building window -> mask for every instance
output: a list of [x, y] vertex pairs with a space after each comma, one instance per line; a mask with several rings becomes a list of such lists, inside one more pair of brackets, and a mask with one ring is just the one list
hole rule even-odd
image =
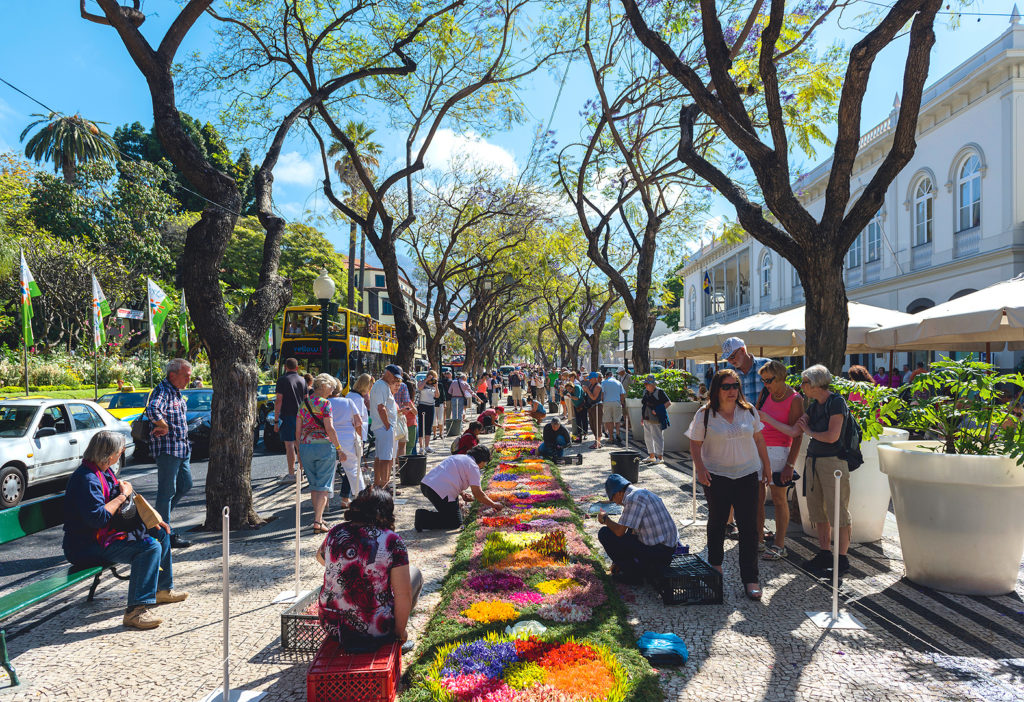
[[386, 288], [386, 283], [385, 276], [379, 274], [375, 276], [375, 287], [382, 288]]
[[382, 315], [393, 315], [393, 309], [391, 304], [389, 300], [383, 298], [382, 303]]
[[866, 241], [866, 261], [869, 262], [875, 261], [880, 259], [881, 249], [881, 217], [876, 215], [869, 224], [866, 230], [867, 234]]
[[957, 231], [962, 231], [980, 226], [980, 196], [981, 174], [980, 158], [975, 154], [971, 154], [959, 169], [957, 185], [958, 225]]
[[761, 288], [761, 296], [769, 296], [771, 293], [771, 278], [773, 263], [771, 253], [766, 251], [762, 256], [760, 268]]
[[934, 190], [932, 182], [929, 178], [922, 178], [915, 191], [913, 207], [913, 246], [919, 246], [932, 242], [933, 212]]
[[696, 307], [697, 295], [695, 286], [691, 286], [689, 293], [689, 312], [686, 326], [690, 328], [696, 328]]
[[750, 304], [749, 293], [751, 265], [749, 250], [744, 250], [718, 263], [706, 272], [710, 283], [710, 291], [703, 296], [704, 318]]
[[863, 233], [856, 237], [847, 254], [847, 268], [856, 268], [860, 266], [862, 261], [861, 258]]

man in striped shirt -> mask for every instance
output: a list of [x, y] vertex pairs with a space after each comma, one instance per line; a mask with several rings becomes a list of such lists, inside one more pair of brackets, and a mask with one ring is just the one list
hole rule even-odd
[[673, 556], [678, 539], [678, 532], [675, 523], [660, 497], [648, 490], [635, 487], [620, 474], [612, 474], [606, 479], [605, 487], [609, 500], [624, 507], [617, 522], [603, 511], [598, 514], [598, 521], [603, 525], [598, 534], [598, 538], [613, 563], [612, 570], [612, 579], [628, 584], [642, 584], [645, 577], [652, 579], [658, 578]]
[[[190, 468], [191, 445], [188, 438], [188, 429], [186, 417], [186, 402], [179, 390], [188, 386], [193, 367], [184, 359], [177, 358], [167, 362], [166, 376], [151, 393], [145, 413], [151, 423], [150, 436], [150, 452], [156, 462], [158, 471], [158, 486], [155, 507], [166, 522], [170, 523], [170, 511], [191, 488], [193, 484]], [[179, 537], [176, 531], [171, 533], [171, 548], [187, 548], [192, 543]]]

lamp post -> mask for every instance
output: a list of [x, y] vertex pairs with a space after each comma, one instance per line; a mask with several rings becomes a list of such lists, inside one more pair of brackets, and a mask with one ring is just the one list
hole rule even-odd
[[313, 291], [315, 296], [320, 304], [321, 322], [322, 364], [321, 372], [329, 373], [329, 360], [328, 317], [330, 304], [336, 289], [336, 284], [329, 276], [326, 268], [322, 268], [320, 274], [313, 282]]
[[626, 355], [627, 351], [629, 333], [633, 326], [631, 318], [627, 312], [620, 320], [619, 327], [623, 334], [623, 367], [628, 373], [628, 364]]

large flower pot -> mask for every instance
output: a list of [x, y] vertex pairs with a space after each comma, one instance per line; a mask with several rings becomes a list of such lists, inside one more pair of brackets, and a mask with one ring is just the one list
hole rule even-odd
[[637, 398], [636, 399], [626, 398], [626, 408], [628, 415], [629, 425], [632, 440], [643, 443], [644, 439], [643, 430], [641, 422], [641, 399]]
[[879, 447], [879, 455], [882, 472], [888, 475], [907, 577], [914, 582], [942, 591], [971, 595], [992, 596], [1014, 592], [1024, 550], [1024, 521], [1020, 517], [1024, 504], [1024, 467], [1017, 466], [1014, 459], [1003, 456], [950, 455], [927, 450], [941, 444], [931, 441], [907, 441]]
[[664, 433], [666, 452], [689, 451], [690, 445], [689, 438], [685, 435], [697, 411], [702, 405], [698, 402], [673, 402], [668, 409], [669, 426]]
[[[849, 507], [852, 521], [851, 541], [858, 543], [872, 542], [881, 539], [890, 500], [889, 481], [880, 470], [878, 448], [880, 444], [889, 444], [908, 439], [909, 433], [904, 429], [885, 428], [882, 435], [874, 440], [862, 442], [861, 447], [864, 463], [851, 474]], [[810, 521], [802, 481], [810, 476], [805, 466], [806, 450], [810, 438], [805, 434], [796, 465], [802, 479], [796, 483], [802, 525], [805, 533], [814, 536], [818, 533]]]

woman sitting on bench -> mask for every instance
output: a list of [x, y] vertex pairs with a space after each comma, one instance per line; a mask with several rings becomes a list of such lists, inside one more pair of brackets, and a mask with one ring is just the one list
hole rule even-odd
[[319, 620], [329, 636], [338, 639], [345, 651], [353, 653], [374, 651], [397, 640], [403, 644], [403, 650], [411, 650], [407, 629], [410, 612], [414, 608], [423, 585], [423, 579], [419, 569], [409, 564], [407, 549], [399, 535], [395, 533], [394, 504], [391, 493], [381, 487], [371, 486], [359, 493], [345, 513], [345, 520], [331, 528], [316, 555], [318, 561], [325, 566], [324, 585], [319, 598]]
[[121, 514], [122, 505], [132, 500], [133, 487], [126, 481], [119, 481], [110, 468], [119, 462], [125, 446], [124, 434], [110, 431], [99, 431], [92, 437], [83, 455], [83, 462], [71, 476], [66, 487], [63, 550], [68, 561], [74, 565], [86, 567], [116, 563], [130, 564], [130, 575], [124, 626], [149, 630], [160, 625], [163, 620], [150, 610], [153, 605], [184, 601], [188, 593], [174, 591], [169, 526], [164, 522], [147, 531], [135, 511], [132, 518], [126, 520]]

